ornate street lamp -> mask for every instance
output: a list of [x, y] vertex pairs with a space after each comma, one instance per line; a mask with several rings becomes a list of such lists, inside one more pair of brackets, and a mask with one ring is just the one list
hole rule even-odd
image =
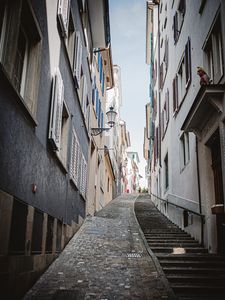
[[107, 122], [109, 126], [109, 128], [100, 128], [102, 127], [96, 128], [91, 128], [91, 134], [92, 136], [96, 136], [100, 134], [104, 131], [109, 131], [113, 126], [114, 128], [116, 116], [117, 114], [115, 110], [114, 112], [114, 108], [111, 106], [110, 105], [109, 111], [106, 112], [106, 115], [108, 119], [108, 122]]

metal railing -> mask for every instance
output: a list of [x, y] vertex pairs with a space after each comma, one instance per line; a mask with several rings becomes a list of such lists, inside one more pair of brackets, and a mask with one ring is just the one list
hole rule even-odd
[[204, 227], [205, 219], [205, 215], [202, 214], [193, 210], [187, 208], [181, 205], [170, 202], [168, 199], [163, 199], [151, 193], [150, 192], [150, 196], [155, 198], [160, 201], [163, 202], [168, 205], [171, 205], [178, 208], [184, 210], [182, 211], [186, 211], [190, 213], [198, 216], [199, 218], [200, 216], [201, 222], [201, 243], [203, 246], [204, 240]]
[[203, 219], [204, 221], [205, 217], [203, 214], [202, 214], [192, 210], [185, 207], [171, 202], [167, 199], [163, 199], [151, 193], [150, 192], [150, 196], [156, 198], [161, 201], [171, 205], [187, 211], [193, 214], [197, 215]]

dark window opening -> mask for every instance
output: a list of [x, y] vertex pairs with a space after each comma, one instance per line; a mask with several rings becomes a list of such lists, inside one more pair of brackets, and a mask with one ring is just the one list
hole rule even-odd
[[25, 253], [26, 234], [27, 220], [28, 209], [27, 205], [17, 200], [14, 200], [13, 206], [12, 217], [10, 234], [9, 249], [9, 254], [17, 254], [24, 255]]
[[46, 246], [46, 253], [50, 253], [52, 252], [53, 240], [53, 232], [54, 222], [54, 218], [48, 215], [47, 229]]
[[56, 247], [56, 251], [59, 252], [61, 251], [61, 247], [62, 233], [62, 221], [61, 223], [58, 219], [57, 224], [57, 232]]
[[32, 235], [31, 252], [32, 254], [36, 254], [41, 253], [42, 249], [42, 243], [43, 225], [43, 218], [44, 220], [43, 214], [42, 212], [36, 209], [35, 209], [34, 213], [33, 226]]

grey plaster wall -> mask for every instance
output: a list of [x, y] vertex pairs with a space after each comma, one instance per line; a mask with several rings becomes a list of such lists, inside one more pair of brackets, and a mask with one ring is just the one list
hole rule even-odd
[[[47, 28], [47, 17], [45, 1], [39, 1], [33, 0], [31, 3], [42, 33], [41, 71], [40, 75], [38, 99], [36, 120], [38, 125], [36, 127], [28, 112], [22, 103], [20, 98], [11, 85], [1, 67], [0, 74], [0, 189], [29, 204], [57, 218], [62, 219], [70, 225], [72, 219], [78, 223], [78, 215], [84, 217], [85, 211], [85, 200], [80, 196], [79, 192], [70, 181], [69, 175], [60, 164], [48, 141], [48, 134], [50, 107], [52, 77], [50, 73], [50, 64], [49, 39]], [[65, 47], [61, 38], [61, 46], [59, 67], [64, 81], [65, 91], [65, 98], [69, 111], [72, 116], [71, 121], [75, 128], [79, 139], [83, 154], [88, 162], [88, 149], [89, 139], [82, 114], [78, 97], [70, 69]], [[76, 20], [78, 28], [81, 29], [81, 22], [77, 6], [76, 1], [72, 1], [72, 6], [74, 10], [74, 19]], [[68, 143], [68, 157], [67, 168], [70, 160], [71, 138], [71, 131], [70, 129]], [[83, 55], [83, 64], [84, 72], [88, 72], [88, 67], [85, 55]], [[37, 192], [33, 194], [32, 189], [33, 182], [37, 185]], [[90, 79], [87, 75], [89, 88], [91, 83]]]

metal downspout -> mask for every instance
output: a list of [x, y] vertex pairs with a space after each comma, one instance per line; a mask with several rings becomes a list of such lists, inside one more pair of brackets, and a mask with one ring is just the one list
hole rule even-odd
[[[199, 207], [199, 212], [202, 216], [202, 207], [201, 192], [200, 177], [199, 166], [199, 162], [198, 145], [198, 140], [196, 136], [196, 154], [197, 170], [197, 174], [198, 190]], [[204, 245], [204, 219], [205, 218], [201, 217], [201, 244]]]

